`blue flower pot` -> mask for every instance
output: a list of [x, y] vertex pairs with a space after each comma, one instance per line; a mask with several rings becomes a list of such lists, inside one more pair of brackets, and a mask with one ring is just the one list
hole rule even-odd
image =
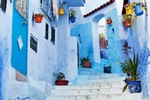
[[70, 17], [70, 21], [73, 23], [75, 23], [76, 17], [72, 16], [74, 17]]
[[141, 8], [141, 3], [138, 3], [134, 8], [134, 9], [136, 16], [139, 16], [143, 14], [143, 10]]
[[111, 67], [104, 67], [104, 73], [111, 73]]
[[141, 81], [129, 81], [128, 84], [129, 89], [131, 93], [140, 93], [141, 91]]

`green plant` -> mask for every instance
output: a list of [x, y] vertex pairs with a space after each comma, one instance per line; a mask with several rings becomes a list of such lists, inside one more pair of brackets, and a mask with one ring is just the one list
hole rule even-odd
[[65, 79], [65, 74], [62, 72], [58, 72], [60, 73], [55, 74], [57, 80], [61, 80]]
[[75, 17], [76, 13], [76, 12], [72, 7], [69, 11], [69, 16], [71, 17]]
[[139, 79], [138, 78], [137, 70], [139, 62], [138, 55], [138, 54], [135, 55], [134, 53], [134, 57], [133, 60], [130, 58], [126, 59], [124, 63], [120, 62], [119, 62], [122, 67], [124, 72], [130, 75], [130, 77], [126, 78], [125, 81], [126, 85], [124, 87], [122, 92], [124, 92], [126, 89], [128, 85], [128, 81], [131, 81]]
[[81, 63], [79, 64], [83, 66], [84, 62], [89, 62], [91, 61], [87, 58], [84, 57], [80, 59]]

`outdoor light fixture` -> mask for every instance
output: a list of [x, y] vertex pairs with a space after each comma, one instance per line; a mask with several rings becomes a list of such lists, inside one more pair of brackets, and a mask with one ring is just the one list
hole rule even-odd
[[63, 1], [62, 6], [63, 7], [59, 8], [59, 15], [64, 15], [65, 11], [64, 8], [64, 4], [65, 6], [66, 2], [64, 2]]

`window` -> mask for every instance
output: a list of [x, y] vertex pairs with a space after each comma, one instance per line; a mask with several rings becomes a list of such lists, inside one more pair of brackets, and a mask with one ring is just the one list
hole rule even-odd
[[37, 53], [37, 44], [38, 46], [37, 42], [38, 44], [37, 38], [35, 38], [31, 33], [30, 40], [30, 48]]
[[51, 28], [51, 41], [54, 45], [55, 43], [55, 30], [52, 26]]
[[1, 10], [5, 12], [6, 10], [7, 0], [0, 0], [0, 8], [3, 9]]
[[45, 32], [45, 36], [46, 40], [48, 40], [49, 30], [49, 26], [46, 22]]

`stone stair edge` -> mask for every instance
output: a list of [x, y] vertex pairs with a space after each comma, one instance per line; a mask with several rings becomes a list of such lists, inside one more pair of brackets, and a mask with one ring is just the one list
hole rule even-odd
[[[123, 96], [121, 97], [131, 96], [131, 98], [132, 96], [132, 100], [136, 100], [134, 99], [133, 98], [134, 97], [138, 98], [138, 100], [139, 100], [139, 98], [140, 96], [141, 100], [142, 100], [142, 95], [141, 93], [122, 93], [120, 94], [100, 94], [86, 95], [68, 95], [62, 96], [64, 95], [57, 96], [59, 95], [53, 96], [47, 96], [46, 98], [76, 98], [80, 97], [78, 98], [82, 97], [86, 97], [90, 98], [95, 97], [104, 97], [105, 96], [112, 97]], [[45, 100], [49, 100], [51, 99], [47, 99]], [[89, 100], [88, 98], [87, 100]], [[53, 100], [54, 100], [55, 99], [53, 99]], [[62, 100], [63, 100], [64, 99], [62, 99]]]

